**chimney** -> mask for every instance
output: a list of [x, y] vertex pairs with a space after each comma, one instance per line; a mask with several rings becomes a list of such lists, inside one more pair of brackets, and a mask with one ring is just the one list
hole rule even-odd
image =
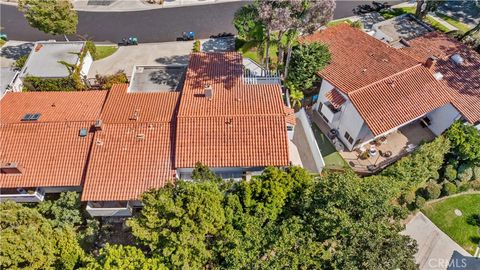
[[0, 166], [0, 172], [3, 174], [21, 174], [23, 170], [23, 168], [16, 163], [12, 163], [5, 163]]
[[94, 130], [97, 131], [101, 131], [102, 129], [103, 123], [101, 119], [97, 119], [95, 122], [94, 126]]
[[136, 109], [133, 114], [132, 117], [131, 116], [129, 120], [131, 120], [138, 121], [139, 119], [139, 111], [140, 110]]
[[429, 70], [434, 71], [436, 66], [437, 60], [437, 58], [433, 56], [432, 56], [428, 58], [425, 62], [424, 66], [429, 69]]
[[35, 52], [37, 52], [44, 46], [40, 43], [38, 43], [35, 47], [34, 51], [35, 49]]
[[206, 84], [208, 85], [205, 85], [204, 92], [205, 97], [209, 100], [212, 100], [213, 99], [214, 91], [210, 84]]

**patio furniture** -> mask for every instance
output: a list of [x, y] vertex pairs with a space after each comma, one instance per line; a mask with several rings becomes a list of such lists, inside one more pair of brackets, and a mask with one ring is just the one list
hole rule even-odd
[[377, 150], [375, 146], [373, 145], [372, 145], [369, 150], [369, 152], [368, 152], [370, 156], [376, 156], [377, 154]]
[[387, 158], [392, 156], [392, 152], [390, 151], [383, 151], [379, 150], [380, 157], [381, 156]]

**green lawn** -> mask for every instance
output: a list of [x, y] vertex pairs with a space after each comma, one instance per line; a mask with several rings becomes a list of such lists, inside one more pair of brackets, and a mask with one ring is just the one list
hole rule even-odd
[[330, 21], [329, 24], [328, 22], [326, 26], [328, 27], [337, 25], [342, 23], [346, 23], [351, 24], [352, 22], [351, 20], [347, 19], [342, 19], [338, 20]]
[[[445, 200], [425, 206], [422, 210], [423, 213], [444, 232], [471, 254], [474, 254], [476, 248], [480, 240], [479, 226], [475, 224], [480, 214], [480, 194], [468, 194], [449, 198]], [[456, 216], [454, 212], [455, 208], [461, 210], [463, 214], [462, 216]]]
[[469, 29], [470, 31], [470, 26], [459, 21], [453, 18], [441, 13], [437, 12], [436, 15], [446, 21], [450, 24], [456, 27], [462, 32], [467, 32]]
[[315, 124], [312, 124], [312, 128], [314, 135], [323, 157], [325, 164], [325, 169], [340, 169], [348, 167], [348, 165], [328, 139]]
[[94, 60], [99, 60], [107, 57], [113, 54], [114, 53], [118, 50], [118, 47], [116, 46], [98, 45], [96, 45], [96, 55], [94, 58]]
[[380, 12], [381, 15], [386, 19], [390, 19], [392, 18], [403, 14], [408, 13], [414, 14], [416, 8], [414, 7], [405, 7], [401, 8], [387, 9]]
[[449, 29], [439, 22], [432, 17], [427, 15], [426, 17], [425, 15], [424, 21], [437, 30], [441, 32], [442, 32], [446, 33], [450, 31]]

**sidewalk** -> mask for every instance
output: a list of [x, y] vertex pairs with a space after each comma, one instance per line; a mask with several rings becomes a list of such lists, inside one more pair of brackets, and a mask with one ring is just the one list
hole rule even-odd
[[163, 4], [154, 3], [160, 0], [90, 0], [73, 0], [73, 5], [75, 9], [79, 11], [98, 12], [115, 12], [138, 11], [154, 9], [179, 7], [184, 6], [204, 5], [221, 3], [230, 2], [243, 1], [241, 0], [164, 0]]

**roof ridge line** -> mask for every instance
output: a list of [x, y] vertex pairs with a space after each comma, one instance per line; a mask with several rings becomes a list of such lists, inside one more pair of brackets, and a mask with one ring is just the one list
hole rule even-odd
[[391, 78], [404, 73], [418, 67], [423, 65], [422, 63], [418, 63], [418, 64], [403, 70], [391, 75], [384, 78], [375, 82], [371, 83], [360, 88], [354, 90], [347, 93], [347, 95], [350, 99], [350, 95], [360, 91], [364, 89], [373, 85], [375, 85], [384, 81]]
[[285, 115], [284, 111], [283, 113], [273, 114], [254, 114], [248, 115], [250, 114], [229, 115], [203, 115], [185, 116], [178, 116], [176, 117], [177, 119], [182, 118], [211, 118], [230, 117], [254, 117], [273, 116], [285, 116]]

